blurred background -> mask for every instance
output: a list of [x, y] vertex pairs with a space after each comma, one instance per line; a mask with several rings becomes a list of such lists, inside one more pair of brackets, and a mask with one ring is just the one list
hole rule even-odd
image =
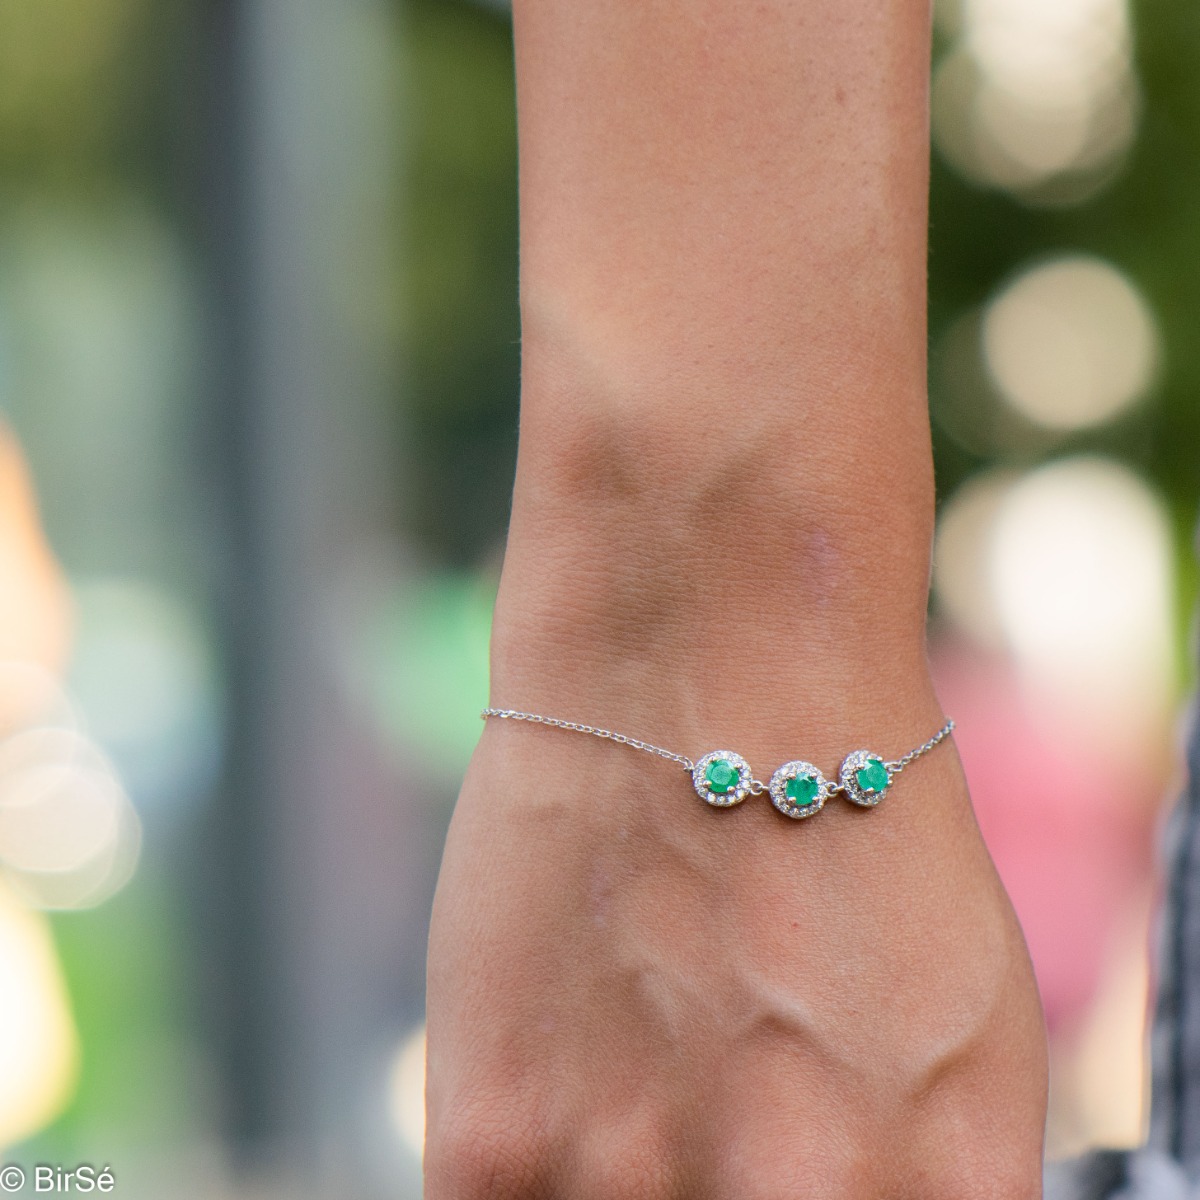
[[[489, 619], [514, 467], [518, 390], [516, 171], [510, 22], [503, 5], [441, 0], [6, 0], [0, 8], [0, 1110], [0, 1159], [109, 1165], [130, 1197], [419, 1196], [424, 938], [440, 845], [486, 696]], [[933, 655], [986, 834], [1029, 937], [1053, 1037], [1052, 1154], [1138, 1142], [1145, 1122], [1145, 1016], [1157, 829], [1178, 784], [1181, 709], [1192, 679], [1189, 622], [1197, 587], [1191, 540], [1200, 501], [1200, 86], [1200, 8], [1183, 0], [952, 0], [937, 7], [931, 254], [931, 397], [941, 510], [935, 560]]]

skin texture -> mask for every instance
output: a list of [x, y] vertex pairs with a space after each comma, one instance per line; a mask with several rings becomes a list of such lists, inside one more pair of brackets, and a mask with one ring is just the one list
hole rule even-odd
[[[934, 493], [924, 389], [928, 10], [901, 0], [776, 0], [737, 6], [709, 0], [518, 0], [515, 11], [520, 146], [523, 367], [521, 450], [492, 648], [492, 703], [613, 727], [690, 755], [733, 748], [765, 779], [779, 763], [802, 756], [832, 775], [844, 754], [864, 746], [896, 758], [942, 725], [923, 650]], [[875, 811], [832, 800], [813, 820], [790, 822], [757, 797], [728, 812], [703, 806], [680, 767], [575, 733], [492, 722], [473, 757], [451, 828], [435, 902], [429, 960], [427, 1200], [552, 1196], [556, 1200], [1039, 1197], [1047, 1067], [1040, 1010], [1021, 933], [980, 839], [952, 742], [912, 766]]]

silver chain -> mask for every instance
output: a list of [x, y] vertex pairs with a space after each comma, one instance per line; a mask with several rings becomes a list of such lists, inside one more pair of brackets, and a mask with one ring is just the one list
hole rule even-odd
[[[488, 707], [482, 710], [481, 717], [485, 720], [493, 717], [503, 719], [524, 721], [587, 734], [647, 752], [680, 765], [690, 773], [695, 769], [693, 761], [685, 756], [618, 732], [580, 723], [521, 711]], [[927, 741], [897, 760], [884, 762], [890, 777], [898, 774], [914, 761], [940, 744], [955, 729], [955, 722], [949, 718], [943, 727]], [[749, 794], [758, 795], [767, 790], [767, 784], [752, 778]], [[840, 785], [830, 781], [827, 788], [829, 795], [841, 790]]]
[[890, 776], [898, 774], [914, 761], [930, 751], [948, 737], [955, 727], [954, 719], [948, 719], [942, 728], [928, 740], [920, 746], [909, 752], [900, 759], [886, 762], [885, 766]]
[[530, 722], [588, 734], [651, 753], [664, 759], [678, 763], [690, 773], [695, 767], [691, 759], [641, 740], [613, 731], [580, 723], [513, 710], [486, 708], [481, 713], [483, 720], [492, 717]]

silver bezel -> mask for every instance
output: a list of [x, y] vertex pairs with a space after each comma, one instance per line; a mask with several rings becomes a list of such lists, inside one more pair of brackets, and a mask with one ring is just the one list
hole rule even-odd
[[886, 761], [883, 756], [869, 750], [861, 749], [853, 752], [844, 759], [839, 772], [839, 779], [841, 787], [850, 801], [864, 807], [875, 807], [889, 793], [892, 773], [888, 772], [888, 785], [881, 791], [869, 791], [860, 787], [856, 775], [857, 770], [866, 765], [869, 760], [877, 760], [884, 763], [886, 770]]
[[[734, 752], [726, 750], [716, 750], [705, 755], [694, 764], [692, 774], [694, 787], [698, 795], [707, 803], [715, 807], [730, 807], [742, 802], [750, 793], [752, 778], [751, 768], [744, 758]], [[710, 790], [705, 779], [705, 773], [708, 765], [716, 759], [727, 760], [738, 770], [738, 783], [734, 789], [724, 794], [720, 794]]]
[[[768, 789], [771, 801], [775, 808], [786, 816], [795, 819], [802, 819], [816, 814], [824, 805], [829, 793], [829, 785], [819, 768], [808, 762], [798, 760], [784, 764], [775, 771], [768, 785]], [[814, 776], [818, 784], [818, 796], [810, 805], [797, 805], [787, 796], [785, 791], [787, 783], [794, 778], [809, 775]]]

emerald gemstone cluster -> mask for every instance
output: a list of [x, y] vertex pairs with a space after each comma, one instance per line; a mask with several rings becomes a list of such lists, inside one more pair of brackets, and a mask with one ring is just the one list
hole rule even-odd
[[789, 780], [785, 786], [785, 795], [798, 806], [803, 807], [811, 805], [820, 794], [820, 786], [817, 779], [814, 775], [804, 775]]
[[735, 788], [739, 780], [739, 774], [735, 765], [726, 759], [715, 759], [708, 764], [705, 773], [705, 780], [709, 790], [720, 795], [726, 794]]
[[745, 759], [731, 751], [718, 750], [707, 754], [696, 763], [692, 770], [693, 784], [699, 796], [711, 805], [718, 807], [729, 807], [739, 803], [750, 794], [752, 779], [751, 769]]
[[[775, 771], [766, 789], [775, 808], [790, 818], [801, 819], [818, 813], [830, 797], [840, 791], [853, 803], [867, 808], [880, 804], [890, 787], [894, 770], [878, 754], [864, 749], [853, 752], [842, 761], [837, 782], [827, 781], [820, 769], [810, 762], [799, 760], [786, 763]], [[719, 750], [707, 754], [692, 766], [693, 783], [697, 792], [708, 804], [719, 807], [730, 807], [763, 790], [763, 785], [756, 782], [745, 759], [731, 751]]]
[[855, 774], [856, 780], [861, 788], [865, 791], [883, 791], [888, 785], [889, 780], [887, 770], [880, 759], [870, 759], [866, 765], [858, 769]]
[[875, 806], [882, 800], [890, 785], [891, 775], [886, 764], [878, 755], [866, 750], [858, 750], [847, 756], [840, 769], [839, 781], [841, 787], [852, 802], [865, 807]]
[[820, 770], [812, 764], [804, 761], [794, 761], [783, 765], [772, 776], [768, 789], [773, 805], [786, 816], [799, 819], [813, 815], [821, 809], [829, 793], [829, 787]]

